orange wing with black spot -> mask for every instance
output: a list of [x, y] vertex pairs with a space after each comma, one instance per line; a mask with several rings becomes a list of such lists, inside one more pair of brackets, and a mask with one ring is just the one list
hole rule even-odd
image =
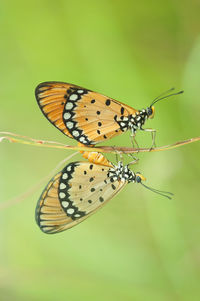
[[46, 82], [39, 85], [36, 89], [36, 98], [43, 113], [52, 124], [53, 124], [66, 135], [77, 140], [77, 141], [87, 145], [95, 144], [120, 134], [128, 129], [127, 124], [128, 116], [133, 115], [138, 111], [120, 102], [103, 95], [75, 85], [61, 82]]
[[86, 162], [71, 162], [49, 182], [43, 192], [37, 204], [35, 215], [37, 224], [44, 233], [51, 234], [60, 232], [70, 228], [81, 222], [99, 209], [118, 193], [128, 182], [116, 179], [115, 181], [108, 177], [109, 168], [113, 165], [108, 166]]

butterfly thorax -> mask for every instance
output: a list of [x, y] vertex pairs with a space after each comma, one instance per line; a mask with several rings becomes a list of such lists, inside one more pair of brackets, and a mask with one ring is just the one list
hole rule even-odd
[[149, 116], [147, 110], [143, 109], [144, 110], [139, 110], [134, 114], [132, 114], [128, 116], [121, 116], [119, 121], [116, 119], [120, 127], [120, 128], [123, 132], [129, 130], [131, 130], [132, 134], [134, 135], [138, 129], [142, 129], [142, 127], [144, 124], [146, 120]]
[[118, 162], [118, 165], [113, 166], [113, 168], [110, 168], [108, 172], [108, 177], [109, 177], [111, 182], [118, 181], [116, 180], [124, 182], [127, 181], [128, 183], [133, 182], [134, 184], [136, 177], [136, 175], [129, 169], [127, 165], [123, 166], [122, 162]]

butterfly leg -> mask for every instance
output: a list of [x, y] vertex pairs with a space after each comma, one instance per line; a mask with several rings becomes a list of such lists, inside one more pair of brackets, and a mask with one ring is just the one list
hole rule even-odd
[[115, 146], [111, 146], [111, 147], [115, 152], [116, 159], [116, 163], [120, 162], [119, 161], [119, 157], [120, 157], [120, 161], [124, 162], [123, 161], [123, 157], [121, 152], [115, 149]]
[[138, 154], [139, 152], [139, 146], [135, 138], [135, 135], [130, 134], [132, 135], [130, 136], [131, 140], [132, 146], [134, 149], [136, 144], [136, 148]]
[[152, 142], [152, 144], [149, 150], [150, 151], [154, 148], [156, 147], [155, 139], [156, 137], [156, 130], [155, 129], [147, 128], [146, 129], [142, 129], [142, 130], [147, 132], [151, 132]]
[[[137, 153], [138, 155], [139, 151], [139, 146], [135, 138], [135, 134], [133, 133], [132, 132], [130, 136], [131, 140], [132, 146], [134, 149], [136, 144]], [[129, 164], [133, 164], [137, 162], [139, 159], [135, 157], [134, 157], [132, 153], [128, 154], [128, 156], [129, 156], [134, 160], [129, 163]]]
[[[119, 157], [120, 157], [120, 161], [123, 162], [123, 158], [124, 160], [122, 153], [119, 151], [114, 148], [116, 147], [111, 146], [115, 152], [116, 158], [116, 163], [120, 162], [119, 161]], [[128, 166], [131, 165], [138, 163], [139, 159], [135, 157], [134, 157], [132, 153], [128, 154], [127, 155], [133, 159], [129, 164], [128, 162]]]
[[133, 154], [128, 154], [128, 156], [130, 156], [133, 160], [129, 163], [128, 164], [128, 165], [132, 165], [138, 163], [139, 159], [134, 157]]

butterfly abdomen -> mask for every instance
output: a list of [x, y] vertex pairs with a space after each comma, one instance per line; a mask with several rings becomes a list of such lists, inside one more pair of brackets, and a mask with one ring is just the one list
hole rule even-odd
[[88, 159], [88, 161], [93, 163], [98, 164], [105, 166], [112, 167], [112, 165], [101, 153], [95, 152], [84, 152], [83, 155], [84, 158], [87, 159]]
[[[101, 153], [97, 152], [89, 151], [80, 151], [81, 155], [82, 153], [83, 158], [87, 159], [90, 162], [95, 164], [99, 164], [104, 166], [113, 167], [112, 163], [104, 157]], [[80, 143], [78, 143], [78, 147], [84, 147], [84, 145]]]

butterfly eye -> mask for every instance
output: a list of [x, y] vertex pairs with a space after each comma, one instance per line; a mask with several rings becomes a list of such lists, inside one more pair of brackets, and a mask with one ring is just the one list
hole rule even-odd
[[141, 183], [142, 181], [146, 181], [146, 179], [143, 175], [138, 172], [137, 171], [135, 179], [137, 183]]
[[154, 116], [155, 112], [155, 108], [152, 106], [153, 107], [148, 107], [146, 110], [146, 111], [148, 118], [152, 119]]
[[141, 177], [140, 176], [136, 176], [136, 181], [137, 183], [141, 183]]
[[147, 111], [148, 116], [152, 115], [152, 109], [153, 108], [149, 107], [148, 106]]

